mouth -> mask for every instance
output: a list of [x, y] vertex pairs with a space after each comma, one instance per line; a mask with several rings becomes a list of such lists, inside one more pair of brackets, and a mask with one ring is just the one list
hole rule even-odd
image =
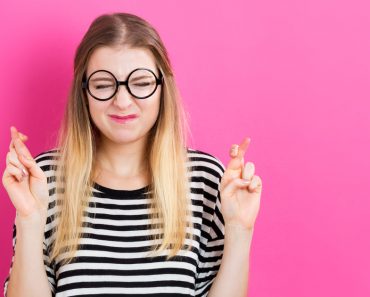
[[124, 123], [131, 122], [138, 118], [139, 117], [135, 114], [131, 114], [131, 115], [122, 116], [116, 115], [109, 115], [110, 118], [115, 122], [120, 123]]
[[137, 116], [136, 114], [132, 114], [123, 116], [116, 115], [110, 114], [112, 115], [108, 115], [112, 118], [121, 119], [127, 119], [136, 118]]

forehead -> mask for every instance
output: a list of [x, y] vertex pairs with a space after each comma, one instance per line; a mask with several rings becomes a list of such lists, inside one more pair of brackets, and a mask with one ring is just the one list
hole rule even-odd
[[107, 70], [111, 72], [119, 79], [125, 79], [131, 71], [137, 68], [141, 67], [150, 69], [157, 74], [156, 67], [156, 63], [153, 54], [149, 50], [141, 48], [117, 47], [100, 47], [94, 50], [88, 62], [87, 69], [87, 76], [93, 72], [97, 70]]

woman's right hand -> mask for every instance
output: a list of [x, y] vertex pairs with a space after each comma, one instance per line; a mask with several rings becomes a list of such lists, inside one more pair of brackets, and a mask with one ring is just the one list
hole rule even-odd
[[8, 153], [6, 159], [6, 165], [7, 165], [2, 178], [2, 182], [13, 204], [16, 209], [17, 215], [21, 220], [30, 221], [37, 223], [44, 224], [46, 223], [47, 210], [48, 208], [49, 194], [46, 175], [37, 164], [23, 141], [28, 137], [19, 132], [13, 127], [11, 127], [11, 140]]

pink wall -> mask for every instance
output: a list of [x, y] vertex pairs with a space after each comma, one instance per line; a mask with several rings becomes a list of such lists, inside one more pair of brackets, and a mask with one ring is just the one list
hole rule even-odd
[[[369, 182], [370, 156], [370, 87], [370, 22], [368, 1], [315, 0], [307, 1], [283, 0], [239, 1], [102, 1], [3, 1], [0, 5], [0, 30], [1, 35], [0, 60], [0, 92], [1, 96], [0, 121], [0, 146], [1, 172], [5, 169], [5, 158], [10, 139], [9, 126], [14, 125], [29, 136], [28, 145], [34, 155], [51, 146], [60, 120], [72, 74], [72, 62], [75, 49], [91, 21], [101, 13], [119, 11], [135, 13], [147, 19], [158, 29], [170, 53], [178, 83], [190, 115], [195, 147], [212, 153], [226, 163], [230, 144], [241, 141], [243, 136], [250, 136], [252, 141], [245, 159], [255, 162], [256, 173], [262, 177], [264, 184], [260, 212], [256, 226], [252, 245], [250, 275], [250, 297], [292, 296], [370, 296], [370, 241], [369, 237], [370, 187]], [[3, 187], [1, 186], [0, 246], [2, 255], [0, 270], [1, 286], [8, 271], [11, 255], [11, 240], [14, 209]]]

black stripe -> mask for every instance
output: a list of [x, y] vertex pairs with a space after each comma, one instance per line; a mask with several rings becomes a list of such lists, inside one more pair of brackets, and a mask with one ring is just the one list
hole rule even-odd
[[[60, 210], [56, 201], [56, 177], [53, 173], [57, 168], [58, 150], [50, 150], [39, 154], [34, 158], [44, 172], [50, 172], [47, 177], [50, 199], [48, 207], [49, 214], [46, 221], [48, 230], [44, 233], [45, 239], [43, 245], [43, 259], [46, 270], [46, 274], [56, 292], [67, 292], [75, 289], [73, 296], [95, 297], [104, 296], [129, 296], [136, 297], [140, 296], [153, 297], [176, 296], [189, 297], [194, 295], [184, 292], [199, 292], [194, 296], [202, 296], [206, 295], [219, 268], [223, 252], [223, 232], [221, 228], [224, 223], [222, 214], [216, 203], [220, 202], [219, 184], [225, 168], [219, 159], [205, 152], [188, 148], [187, 168], [191, 171], [189, 181], [197, 185], [190, 188], [191, 198], [191, 205], [196, 206], [197, 210], [192, 210], [194, 228], [198, 235], [187, 234], [187, 238], [193, 238], [195, 243], [190, 250], [185, 252], [186, 246], [182, 249], [186, 255], [173, 257], [167, 261], [165, 256], [146, 257], [138, 254], [150, 252], [154, 248], [151, 231], [155, 225], [142, 221], [150, 219], [149, 212], [153, 211], [150, 198], [149, 187], [133, 190], [120, 190], [107, 188], [95, 183], [92, 187], [92, 196], [87, 207], [83, 213], [82, 227], [91, 228], [82, 233], [82, 238], [89, 238], [89, 243], [79, 244], [77, 254], [63, 272], [60, 271], [62, 261], [67, 255], [63, 254], [51, 263], [48, 262], [51, 245], [54, 241], [55, 220]], [[192, 277], [195, 281], [182, 281], [169, 279], [161, 281], [154, 281], [151, 277], [163, 274]], [[125, 294], [125, 288], [152, 288], [164, 290], [160, 293], [136, 294]], [[116, 288], [117, 293], [106, 293], [96, 294], [93, 288]], [[86, 281], [78, 281], [78, 276], [100, 276], [99, 282]], [[184, 293], [165, 293], [170, 287], [179, 289], [183, 288]], [[78, 289], [89, 288], [95, 294], [81, 294]], [[124, 280], [129, 276], [136, 276], [141, 277], [139, 282]], [[127, 236], [129, 231], [141, 231], [143, 235]], [[99, 222], [99, 219], [112, 220], [117, 224], [107, 224]], [[69, 278], [68, 284], [57, 286], [59, 281]], [[114, 265], [114, 269], [101, 268], [101, 264]], [[119, 282], [112, 281], [111, 276], [122, 276]], [[15, 223], [13, 229], [13, 241], [17, 241]], [[94, 265], [94, 269], [85, 267], [84, 263]], [[125, 203], [125, 199], [130, 199], [134, 204]], [[140, 214], [131, 214], [133, 210], [137, 210]], [[94, 230], [101, 230], [101, 234], [95, 234]], [[116, 253], [116, 258], [106, 253]], [[58, 189], [58, 193], [64, 193], [64, 189]], [[179, 267], [171, 266], [171, 263], [177, 263]], [[133, 224], [127, 225], [127, 220], [131, 220]], [[90, 253], [94, 256], [86, 256], [86, 252]], [[73, 264], [81, 264], [78, 269]], [[125, 265], [125, 269], [121, 269], [119, 265]], [[200, 277], [202, 273], [211, 275]], [[143, 265], [140, 270], [136, 265]], [[163, 234], [159, 234], [159, 238], [163, 238]], [[142, 243], [142, 247], [134, 243]], [[125, 210], [129, 214], [122, 214]], [[9, 275], [4, 283], [8, 281]], [[108, 209], [112, 214], [107, 213]], [[126, 243], [130, 243], [130, 248]], [[127, 269], [131, 265], [132, 269]]]

